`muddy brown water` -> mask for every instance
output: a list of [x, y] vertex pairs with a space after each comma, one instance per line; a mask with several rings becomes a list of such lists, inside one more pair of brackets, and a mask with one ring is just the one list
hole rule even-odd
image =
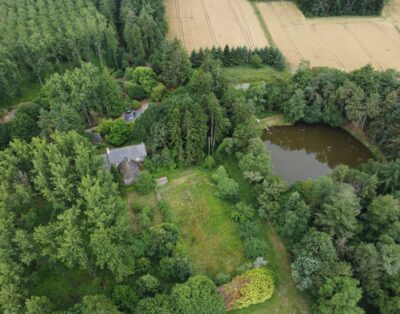
[[264, 134], [263, 139], [267, 149], [270, 153], [275, 172], [289, 183], [293, 183], [300, 180], [305, 180], [309, 178], [315, 179], [328, 173], [332, 169], [341, 163], [350, 167], [355, 167], [373, 157], [369, 150], [345, 131], [339, 128], [332, 128], [326, 125], [315, 125], [297, 124], [293, 126], [274, 127]]

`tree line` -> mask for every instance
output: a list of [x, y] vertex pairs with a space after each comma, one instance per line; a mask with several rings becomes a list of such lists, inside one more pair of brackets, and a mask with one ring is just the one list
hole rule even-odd
[[380, 15], [384, 5], [385, 5], [386, 1], [382, 0], [365, 0], [367, 1], [359, 0], [316, 0], [296, 0], [296, 2], [300, 8], [306, 16], [328, 16], [351, 15]]
[[246, 99], [254, 106], [256, 111], [277, 111], [285, 113], [290, 122], [304, 121], [306, 123], [315, 123], [322, 122], [335, 127], [351, 122], [363, 130], [371, 141], [375, 144], [390, 158], [400, 158], [400, 131], [399, 126], [400, 120], [400, 84], [396, 70], [387, 70], [382, 72], [374, 70], [370, 65], [349, 73], [334, 69], [326, 68], [309, 68], [305, 63], [294, 75], [287, 79], [278, 79], [268, 83], [261, 83], [253, 84], [246, 93]]
[[210, 49], [209, 48], [192, 51], [190, 57], [193, 67], [198, 68], [203, 62], [206, 55], [211, 54], [215, 60], [220, 60], [225, 67], [240, 65], [250, 65], [256, 67], [258, 67], [263, 64], [270, 66], [278, 70], [283, 70], [285, 67], [285, 60], [281, 52], [277, 49], [272, 47], [268, 47], [252, 49], [245, 47], [230, 47], [227, 44], [223, 49], [214, 47]]

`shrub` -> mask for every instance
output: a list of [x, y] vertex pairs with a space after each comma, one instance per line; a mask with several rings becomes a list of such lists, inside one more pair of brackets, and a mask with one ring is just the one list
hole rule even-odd
[[106, 119], [107, 120], [102, 120], [97, 130], [104, 136], [106, 136], [109, 143], [116, 146], [120, 146], [127, 142], [130, 139], [132, 131], [132, 125], [125, 123], [125, 121], [121, 119], [114, 120]]
[[241, 265], [236, 268], [236, 275], [240, 275], [254, 268], [253, 265], [254, 264], [250, 262], [246, 262], [248, 263], [245, 263]]
[[125, 285], [116, 285], [114, 288], [111, 298], [114, 304], [117, 305], [118, 309], [121, 311], [130, 313], [134, 311], [135, 306], [138, 301], [136, 294], [129, 286]]
[[103, 121], [102, 119], [97, 129], [101, 134], [101, 135], [105, 136], [109, 134], [112, 126], [114, 122], [112, 119], [104, 119]]
[[146, 91], [143, 87], [136, 83], [133, 83], [129, 81], [124, 84], [124, 89], [131, 99], [140, 100], [141, 100], [145, 99], [148, 95]]
[[52, 310], [54, 306], [50, 303], [49, 299], [45, 296], [40, 297], [38, 296], [32, 296], [28, 299], [26, 299], [25, 304], [25, 312], [23, 313], [30, 314], [48, 314], [53, 313], [53, 310]]
[[258, 221], [254, 221], [248, 220], [239, 224], [239, 235], [242, 240], [251, 237], [255, 237], [259, 234], [261, 230], [261, 226], [259, 222]]
[[176, 246], [179, 236], [179, 231], [177, 227], [173, 224], [169, 223], [163, 223], [159, 225], [150, 228], [149, 242], [149, 246], [147, 252], [150, 256], [156, 257], [160, 259], [166, 256], [171, 256]]
[[145, 274], [147, 275], [142, 276], [138, 279], [136, 283], [137, 285], [137, 292], [139, 296], [143, 297], [150, 296], [154, 296], [159, 290], [160, 284], [158, 280], [153, 276], [149, 274]]
[[251, 66], [251, 67], [256, 68], [260, 68], [262, 65], [263, 61], [259, 55], [258, 54], [254, 54], [250, 56], [250, 58], [249, 62]]
[[227, 310], [242, 309], [254, 304], [258, 304], [266, 301], [272, 296], [274, 288], [273, 276], [269, 270], [265, 268], [257, 268], [248, 271], [241, 275], [236, 277], [229, 283], [223, 286], [220, 291], [224, 298]]
[[144, 90], [147, 95], [149, 95], [155, 86], [157, 86], [157, 78], [153, 70], [149, 67], [147, 67], [139, 66], [134, 69], [130, 68], [127, 68], [125, 74], [125, 78], [134, 83], [138, 85]]
[[141, 106], [141, 102], [137, 101], [138, 100], [133, 100], [131, 104], [131, 109], [136, 110], [140, 108]]
[[230, 178], [224, 178], [219, 182], [218, 186], [218, 190], [217, 194], [219, 198], [229, 201], [234, 202], [238, 201], [240, 197], [239, 194], [239, 184], [234, 180]]
[[108, 142], [115, 146], [120, 146], [127, 142], [129, 140], [131, 133], [131, 126], [121, 119], [118, 119], [113, 122], [110, 127], [108, 136], [107, 137]]
[[219, 273], [215, 278], [214, 283], [218, 286], [228, 283], [230, 280], [231, 279], [229, 274], [221, 273]]
[[225, 313], [224, 304], [222, 299], [218, 292], [214, 283], [206, 276], [199, 275], [191, 278], [186, 282], [182, 284], [175, 285], [171, 294], [171, 301], [173, 309], [173, 313], [190, 314], [221, 314]]
[[213, 157], [209, 155], [204, 159], [203, 166], [204, 168], [209, 170], [213, 169], [215, 165], [215, 161]]
[[154, 215], [154, 209], [153, 209], [149, 207], [145, 207], [142, 211], [139, 216], [140, 227], [143, 228], [148, 227], [151, 223], [153, 219]]
[[154, 190], [155, 186], [155, 182], [152, 176], [148, 171], [144, 170], [139, 175], [135, 185], [138, 192], [145, 195], [145, 194], [149, 194], [150, 192]]
[[178, 280], [182, 282], [186, 281], [192, 274], [193, 270], [191, 262], [185, 257], [178, 256], [176, 257], [166, 257], [161, 260], [160, 265], [160, 270], [163, 277], [168, 280]]
[[152, 89], [151, 94], [150, 96], [151, 100], [159, 102], [166, 96], [167, 92], [167, 90], [164, 84], [160, 83]]
[[149, 259], [145, 257], [142, 257], [137, 260], [135, 271], [136, 269], [136, 273], [143, 274], [148, 272], [151, 266], [151, 263]]
[[258, 238], [254, 237], [249, 237], [251, 238], [246, 239], [244, 244], [245, 250], [245, 256], [249, 259], [253, 260], [258, 257], [263, 256], [265, 255], [266, 251], [266, 243], [262, 240]]
[[234, 210], [232, 211], [231, 216], [233, 220], [240, 223], [240, 224], [245, 222], [246, 221], [252, 220], [255, 215], [255, 210], [250, 206], [243, 202], [241, 202], [236, 205]]
[[140, 300], [135, 310], [136, 310], [135, 313], [156, 314], [171, 314], [173, 313], [171, 309], [169, 298], [167, 295], [159, 294], [152, 298], [147, 298]]
[[212, 181], [217, 184], [223, 179], [228, 178], [228, 175], [224, 167], [220, 165], [211, 177]]

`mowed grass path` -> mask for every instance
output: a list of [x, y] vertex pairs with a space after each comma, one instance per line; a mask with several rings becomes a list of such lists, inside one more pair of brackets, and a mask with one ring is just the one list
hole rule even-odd
[[199, 169], [192, 169], [183, 172], [173, 178], [170, 178], [170, 183], [158, 191], [162, 197], [171, 207], [181, 231], [181, 237], [177, 248], [182, 251], [192, 260], [196, 273], [215, 275], [221, 272], [227, 273], [231, 273], [240, 265], [246, 261], [243, 255], [243, 244], [238, 236], [237, 225], [230, 219], [230, 210], [231, 204], [222, 201], [215, 196], [216, 188], [210, 181], [209, 176], [203, 171]]

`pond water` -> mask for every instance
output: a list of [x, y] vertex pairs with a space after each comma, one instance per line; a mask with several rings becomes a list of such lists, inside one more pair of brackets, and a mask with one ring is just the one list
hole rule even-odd
[[284, 178], [288, 183], [292, 183], [309, 178], [315, 179], [326, 174], [332, 169], [341, 163], [351, 167], [355, 167], [373, 157], [369, 150], [345, 131], [339, 128], [332, 128], [326, 125], [315, 125], [297, 124], [293, 126], [274, 127], [264, 134], [263, 139], [268, 151], [270, 152], [272, 163], [277, 174]]

